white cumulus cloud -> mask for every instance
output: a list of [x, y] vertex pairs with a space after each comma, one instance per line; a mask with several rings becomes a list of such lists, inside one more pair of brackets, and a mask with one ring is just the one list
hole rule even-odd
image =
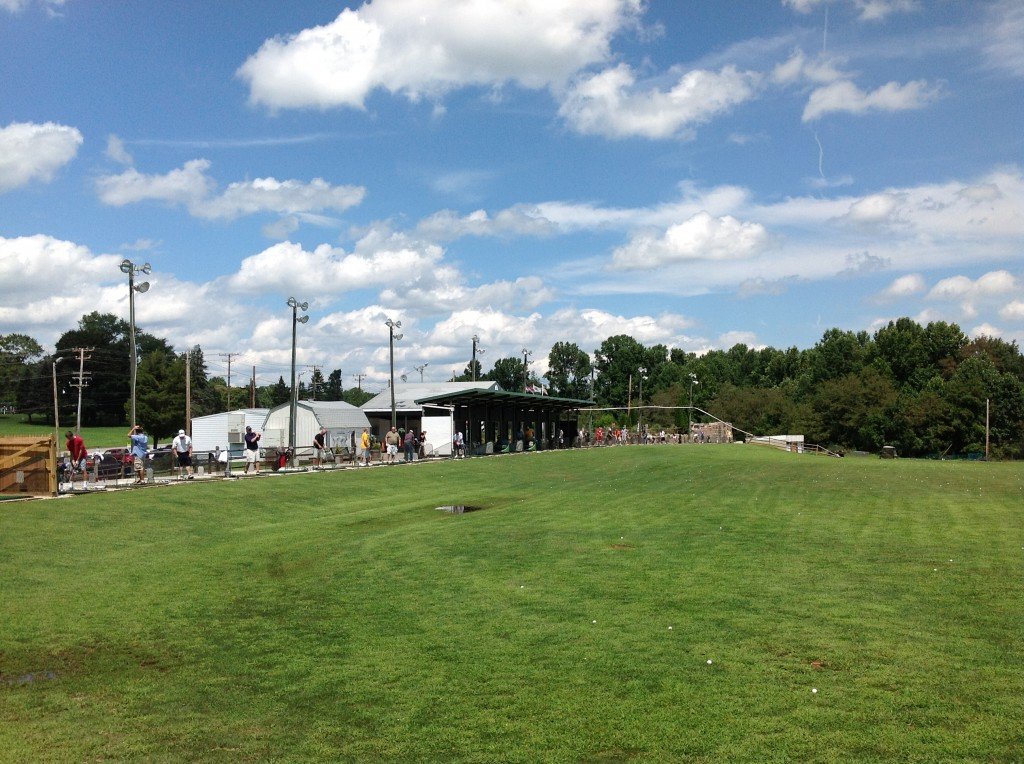
[[984, 33], [983, 53], [987, 63], [991, 68], [1001, 70], [1019, 78], [1024, 78], [1024, 4], [1016, 0], [1003, 0], [988, 5]]
[[351, 185], [334, 186], [319, 177], [307, 182], [295, 180], [278, 180], [272, 177], [232, 183], [221, 193], [216, 193], [216, 182], [207, 172], [211, 163], [203, 158], [186, 162], [182, 167], [163, 174], [148, 175], [131, 167], [120, 174], [100, 177], [96, 183], [100, 199], [108, 205], [119, 206], [150, 200], [183, 205], [196, 217], [229, 220], [245, 215], [267, 212], [289, 215], [327, 211], [342, 211], [360, 203], [365, 195], [365, 188]]
[[83, 136], [77, 128], [49, 122], [40, 124], [14, 122], [0, 129], [0, 194], [35, 181], [50, 182], [59, 170], [76, 156], [79, 147], [83, 142]]
[[[858, 11], [861, 21], [879, 21], [896, 12], [910, 12], [916, 10], [919, 6], [917, 0], [848, 0], [849, 4]], [[820, 6], [834, 2], [836, 0], [783, 0], [783, 5], [790, 7], [801, 13], [808, 13]]]
[[134, 161], [132, 156], [127, 150], [123, 141], [116, 135], [112, 134], [108, 136], [106, 156], [112, 160], [118, 163], [130, 166]]
[[332, 22], [268, 40], [236, 72], [249, 85], [251, 102], [274, 108], [327, 107], [345, 106], [361, 109], [367, 96], [378, 87], [414, 99], [437, 96], [464, 86], [497, 87], [509, 82], [533, 89], [560, 85], [584, 67], [608, 60], [611, 37], [639, 17], [641, 0], [516, 0], [419, 0], [413, 6], [403, 0], [380, 0], [344, 11]]
[[922, 80], [915, 80], [902, 84], [892, 81], [869, 92], [863, 91], [850, 80], [840, 80], [814, 90], [810, 95], [802, 116], [804, 122], [814, 121], [829, 113], [847, 113], [859, 115], [874, 111], [883, 112], [892, 112], [919, 109], [934, 101], [939, 96], [939, 89]]
[[651, 269], [686, 261], [699, 260], [726, 260], [747, 259], [757, 254], [767, 246], [769, 239], [768, 231], [759, 223], [743, 222], [729, 215], [716, 218], [702, 211], [683, 222], [669, 227], [662, 235], [640, 234], [614, 252], [612, 262], [614, 268], [623, 270], [642, 269]]
[[567, 93], [558, 112], [577, 132], [615, 138], [638, 136], [646, 138], [691, 137], [695, 127], [754, 97], [759, 75], [727, 66], [717, 72], [697, 69], [683, 73], [669, 90], [637, 87], [635, 74], [626, 63], [595, 74], [581, 77]]
[[309, 252], [297, 243], [281, 242], [243, 260], [237, 273], [227, 279], [229, 287], [236, 292], [275, 291], [327, 296], [367, 287], [398, 285], [411, 288], [424, 280], [432, 284], [443, 253], [439, 246], [409, 241], [398, 234], [387, 238], [367, 243], [367, 239], [352, 253], [324, 244]]
[[896, 299], [913, 296], [922, 293], [926, 288], [923, 277], [919, 274], [908, 274], [894, 280], [879, 296], [883, 299]]

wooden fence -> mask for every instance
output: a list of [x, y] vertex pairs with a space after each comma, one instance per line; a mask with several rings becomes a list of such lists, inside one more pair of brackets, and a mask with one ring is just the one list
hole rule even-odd
[[57, 459], [56, 442], [53, 437], [44, 438], [23, 436], [23, 437], [0, 437], [0, 495], [56, 495], [58, 490], [57, 479]]

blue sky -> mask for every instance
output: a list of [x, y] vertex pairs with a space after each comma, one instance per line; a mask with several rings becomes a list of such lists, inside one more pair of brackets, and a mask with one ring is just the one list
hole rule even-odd
[[231, 353], [265, 383], [288, 371], [291, 295], [309, 303], [310, 322], [299, 330], [299, 362], [364, 376], [371, 389], [384, 385], [388, 367], [386, 317], [403, 321], [405, 337], [396, 347], [396, 372], [441, 380], [467, 365], [474, 333], [481, 338], [484, 366], [529, 347], [538, 374], [554, 341], [573, 341], [589, 352], [614, 333], [697, 352], [736, 344], [811, 347], [830, 326], [867, 331], [896, 316], [957, 322], [967, 331], [1024, 340], [1024, 5], [1018, 1], [804, 0], [685, 3], [666, 0], [376, 0], [372, 3], [88, 2], [82, 0], [0, 0], [0, 333], [25, 332], [48, 345], [91, 309], [127, 315], [127, 283], [117, 266], [124, 257], [153, 264], [152, 289], [137, 300], [137, 323], [180, 348], [201, 343], [213, 374], [225, 371], [218, 353]]

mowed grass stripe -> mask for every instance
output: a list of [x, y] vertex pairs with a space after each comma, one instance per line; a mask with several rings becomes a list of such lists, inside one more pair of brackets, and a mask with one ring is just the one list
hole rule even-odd
[[[1022, 580], [1021, 467], [1015, 465], [824, 459], [734, 446], [615, 448], [188, 486], [0, 508], [0, 707], [0, 759], [83, 758], [508, 761], [645, 760], [1014, 760], [1022, 749]], [[454, 517], [433, 508], [456, 502], [486, 508]], [[19, 680], [46, 671], [54, 679]]]

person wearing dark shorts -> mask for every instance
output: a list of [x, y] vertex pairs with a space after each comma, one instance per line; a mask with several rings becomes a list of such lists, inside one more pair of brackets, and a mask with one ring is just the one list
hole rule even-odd
[[179, 479], [183, 479], [184, 473], [187, 473], [187, 479], [193, 479], [192, 451], [193, 448], [191, 439], [182, 428], [172, 442], [172, 450], [176, 457], [177, 461]]

